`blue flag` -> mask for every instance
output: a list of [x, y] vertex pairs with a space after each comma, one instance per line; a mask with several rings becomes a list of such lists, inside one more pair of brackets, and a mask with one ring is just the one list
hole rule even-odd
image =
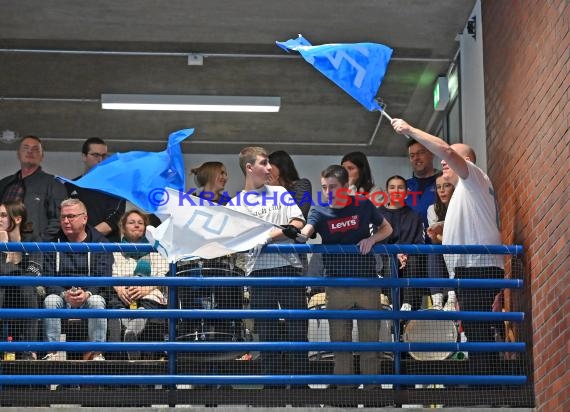
[[164, 188], [168, 187], [178, 190], [185, 191], [185, 168], [180, 143], [194, 132], [194, 129], [183, 129], [169, 135], [167, 149], [161, 152], [153, 152], [133, 151], [125, 153], [117, 153], [103, 161], [79, 179], [74, 181], [63, 177], [57, 176], [60, 180], [83, 188], [97, 190], [126, 199], [147, 212], [154, 212], [160, 204]]
[[335, 44], [328, 44], [313, 46], [300, 34], [297, 39], [293, 39], [283, 42], [276, 42], [277, 45], [287, 51], [291, 50], [298, 51], [304, 59], [355, 99], [369, 111], [382, 110], [375, 98], [386, 72], [392, 53], [392, 49], [384, 45], [373, 43]]

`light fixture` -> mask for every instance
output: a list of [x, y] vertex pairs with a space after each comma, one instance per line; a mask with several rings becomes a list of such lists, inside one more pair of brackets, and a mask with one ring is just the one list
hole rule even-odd
[[156, 110], [179, 111], [210, 111], [233, 112], [278, 112], [280, 107], [280, 97], [244, 96], [218, 96], [196, 95], [157, 95], [135, 94], [101, 94], [101, 104], [103, 109], [120, 110]]

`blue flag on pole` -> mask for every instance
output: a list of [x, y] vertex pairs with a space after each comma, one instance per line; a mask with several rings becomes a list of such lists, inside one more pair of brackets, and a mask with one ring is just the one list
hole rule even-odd
[[168, 187], [178, 190], [185, 191], [185, 168], [180, 143], [194, 132], [194, 129], [183, 129], [169, 135], [167, 149], [161, 152], [155, 152], [133, 151], [125, 153], [117, 153], [100, 163], [90, 171], [79, 179], [75, 181], [59, 176], [59, 180], [84, 188], [100, 191], [126, 199], [147, 212], [154, 212], [160, 204], [164, 188]]
[[298, 51], [304, 59], [355, 99], [369, 111], [382, 110], [375, 98], [386, 72], [393, 50], [385, 45], [372, 43], [336, 44], [328, 44], [313, 46], [300, 34], [297, 39], [293, 39], [283, 42], [275, 42], [278, 46], [289, 52], [291, 50]]

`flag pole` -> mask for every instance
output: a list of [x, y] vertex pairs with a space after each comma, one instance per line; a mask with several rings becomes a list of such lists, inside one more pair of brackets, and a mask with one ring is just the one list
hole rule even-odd
[[[388, 121], [392, 122], [393, 118], [389, 115], [381, 108], [380, 110], [382, 115], [387, 118]], [[404, 135], [407, 139], [411, 139], [409, 135], [405, 134]]]

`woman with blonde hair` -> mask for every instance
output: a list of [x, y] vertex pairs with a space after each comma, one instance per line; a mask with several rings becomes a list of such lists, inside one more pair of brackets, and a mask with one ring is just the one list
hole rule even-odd
[[228, 196], [226, 200], [223, 195], [222, 197], [228, 177], [225, 165], [221, 162], [215, 161], [209, 161], [196, 168], [191, 169], [190, 173], [194, 175], [194, 181], [201, 190], [197, 195], [198, 197], [220, 204], [225, 204], [230, 200]]
[[[168, 269], [168, 263], [158, 252], [114, 252], [113, 276], [122, 277], [138, 276], [142, 277], [155, 276], [164, 276]], [[131, 309], [166, 309], [167, 301], [166, 295], [159, 286], [113, 286], [116, 296], [108, 307]], [[149, 243], [144, 234], [149, 221], [148, 215], [137, 210], [132, 210], [125, 213], [121, 218], [119, 224], [122, 235], [122, 243]], [[137, 341], [149, 319], [145, 318], [126, 318], [120, 320], [125, 329], [124, 336], [124, 341], [128, 342]], [[141, 356], [139, 352], [129, 352], [129, 359], [136, 360]]]

